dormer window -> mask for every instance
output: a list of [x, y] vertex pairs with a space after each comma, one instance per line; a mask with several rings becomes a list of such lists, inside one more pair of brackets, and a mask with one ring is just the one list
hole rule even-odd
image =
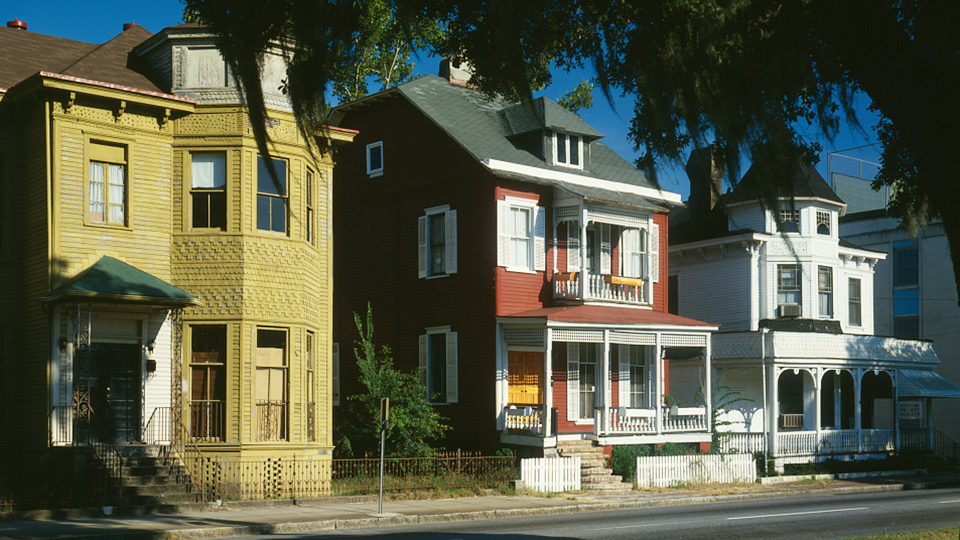
[[791, 233], [799, 233], [800, 217], [800, 211], [795, 209], [793, 210], [780, 210], [779, 212], [780, 222], [777, 228], [778, 232]]
[[818, 210], [816, 213], [817, 219], [817, 234], [829, 236], [831, 233], [831, 217], [830, 212], [822, 211]]
[[583, 146], [581, 137], [576, 135], [554, 132], [553, 142], [554, 144], [554, 164], [564, 166], [582, 168]]

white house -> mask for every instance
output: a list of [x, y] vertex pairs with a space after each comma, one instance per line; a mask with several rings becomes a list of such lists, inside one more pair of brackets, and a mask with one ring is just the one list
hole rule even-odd
[[762, 173], [753, 166], [733, 191], [720, 196], [723, 172], [715, 166], [709, 149], [696, 150], [686, 168], [691, 179], [691, 199], [686, 210], [672, 213], [669, 255], [671, 309], [677, 314], [722, 325], [713, 340], [715, 395], [719, 429], [738, 433], [723, 442], [744, 451], [765, 451], [779, 466], [830, 457], [846, 459], [883, 455], [928, 441], [930, 429], [929, 402], [930, 396], [960, 397], [960, 389], [934, 372], [940, 362], [930, 342], [874, 336], [874, 269], [888, 254], [859, 247], [838, 238], [838, 222], [847, 207], [810, 164], [798, 164], [792, 180], [793, 199], [783, 198], [779, 208], [766, 208], [758, 199], [756, 187]]

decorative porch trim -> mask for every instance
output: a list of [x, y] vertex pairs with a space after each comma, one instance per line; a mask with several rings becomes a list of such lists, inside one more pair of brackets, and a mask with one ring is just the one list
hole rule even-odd
[[663, 334], [661, 337], [661, 345], [664, 347], [706, 347], [707, 343], [707, 338], [705, 335], [687, 334]]
[[603, 331], [599, 330], [562, 330], [554, 329], [552, 332], [552, 340], [562, 342], [595, 343], [603, 343]]
[[504, 328], [503, 333], [504, 342], [510, 345], [518, 345], [543, 347], [545, 343], [545, 333], [543, 328]]
[[601, 208], [590, 206], [588, 209], [588, 221], [628, 227], [637, 228], [648, 225], [649, 220], [648, 216], [638, 211], [634, 211], [605, 208]]
[[611, 344], [640, 345], [656, 345], [656, 334], [650, 333], [644, 333], [624, 331], [611, 331], [609, 340]]

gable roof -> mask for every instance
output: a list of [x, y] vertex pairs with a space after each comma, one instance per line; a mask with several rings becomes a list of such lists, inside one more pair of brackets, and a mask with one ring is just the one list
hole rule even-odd
[[[633, 165], [596, 139], [603, 136], [577, 117], [547, 98], [538, 98], [530, 107], [490, 98], [478, 90], [451, 84], [444, 78], [428, 75], [358, 101], [335, 108], [330, 121], [336, 126], [351, 109], [397, 95], [407, 100], [474, 158], [501, 176], [559, 186], [564, 183], [556, 176], [567, 176], [567, 184], [589, 184], [597, 180], [625, 184], [623, 193], [633, 192], [631, 199], [640, 191], [648, 203], [659, 198], [679, 202], [679, 196], [661, 189]], [[544, 129], [551, 129], [582, 135], [590, 141], [590, 157], [583, 169], [554, 165], [545, 161], [543, 156], [533, 153], [515, 139], [519, 135], [536, 132]], [[603, 201], [617, 202], [618, 190], [607, 187], [598, 189], [604, 193]], [[523, 172], [504, 170], [489, 166], [491, 162], [517, 165]]]
[[128, 52], [153, 34], [141, 26], [135, 25], [103, 44], [93, 44], [6, 27], [0, 28], [0, 80], [0, 88], [9, 88], [41, 72], [52, 73], [159, 93], [163, 92], [145, 76], [131, 67]]
[[199, 304], [198, 298], [150, 274], [109, 256], [103, 256], [95, 263], [56, 288], [43, 298], [43, 302], [56, 302], [74, 300], [161, 306], [182, 307]]

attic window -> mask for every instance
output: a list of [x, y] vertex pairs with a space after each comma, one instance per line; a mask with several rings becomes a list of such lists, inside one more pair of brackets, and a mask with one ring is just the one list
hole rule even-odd
[[380, 141], [366, 145], [366, 164], [367, 174], [372, 177], [382, 175], [384, 166], [383, 159], [383, 142]]
[[800, 215], [799, 210], [780, 210], [779, 215], [780, 219], [780, 223], [778, 226], [778, 232], [793, 233], [799, 233]]
[[558, 132], [554, 132], [553, 136], [554, 156], [554, 164], [571, 167], [582, 168], [582, 159], [583, 151], [582, 138], [578, 136]]
[[830, 235], [831, 216], [829, 212], [821, 211], [818, 210], [816, 213], [817, 221], [817, 233], [821, 235]]

